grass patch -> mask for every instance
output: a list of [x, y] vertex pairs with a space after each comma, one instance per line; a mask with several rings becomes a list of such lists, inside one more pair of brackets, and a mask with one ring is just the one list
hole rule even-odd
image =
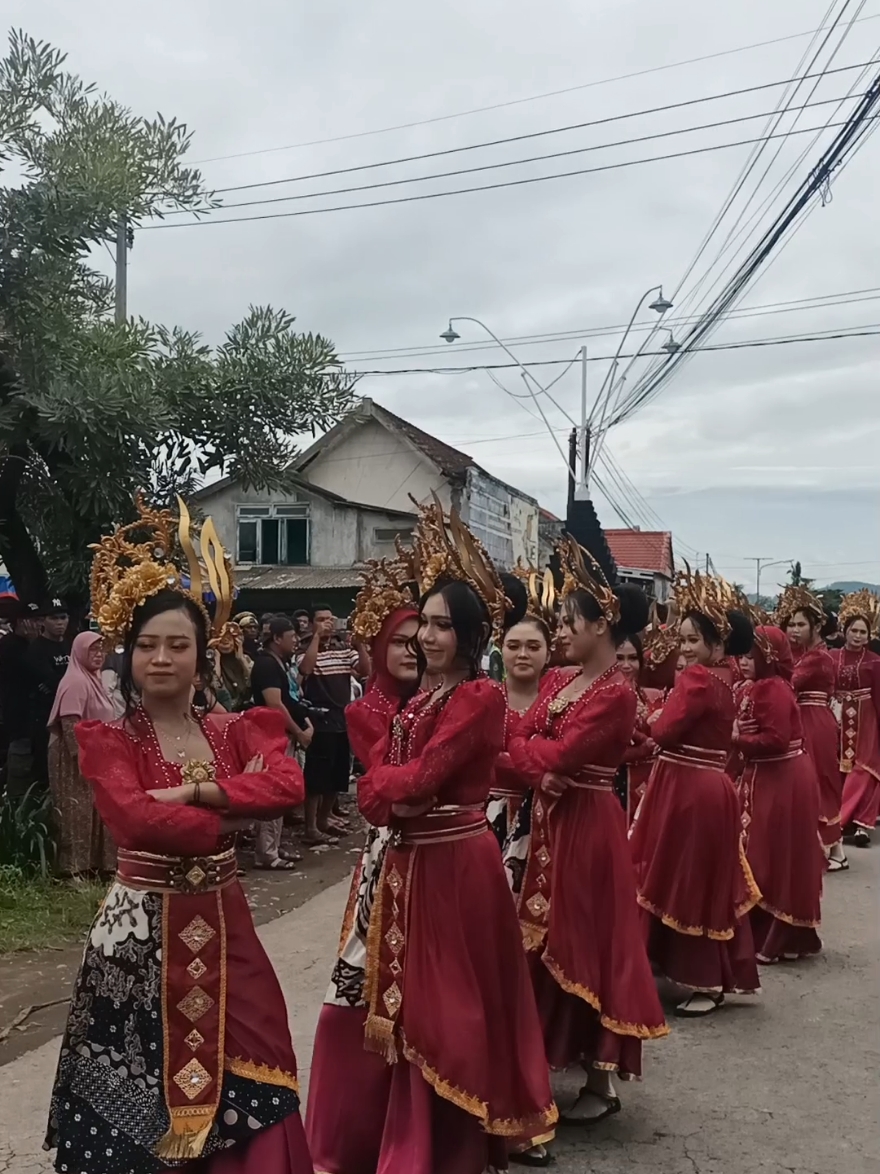
[[37, 876], [28, 876], [17, 868], [0, 866], [0, 955], [21, 951], [55, 947], [81, 940], [93, 920], [108, 887], [107, 883], [88, 880], [73, 882], [63, 882]]

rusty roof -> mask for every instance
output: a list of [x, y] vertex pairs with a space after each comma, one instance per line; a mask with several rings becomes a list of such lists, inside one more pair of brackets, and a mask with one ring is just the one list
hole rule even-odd
[[248, 566], [235, 569], [235, 583], [238, 588], [250, 590], [315, 590], [360, 588], [362, 581], [359, 574], [360, 567], [276, 566]]

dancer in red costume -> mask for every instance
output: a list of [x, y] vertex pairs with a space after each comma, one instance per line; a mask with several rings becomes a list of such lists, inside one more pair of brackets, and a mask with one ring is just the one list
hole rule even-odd
[[597, 1121], [621, 1109], [611, 1076], [640, 1077], [642, 1042], [668, 1034], [640, 933], [634, 878], [626, 838], [626, 818], [613, 791], [614, 778], [633, 736], [637, 695], [617, 667], [616, 645], [646, 625], [648, 603], [636, 588], [612, 589], [586, 568], [582, 551], [571, 538], [559, 545], [565, 577], [559, 639], [573, 668], [550, 671], [538, 699], [509, 748], [512, 762], [535, 787], [530, 849], [519, 905], [523, 937], [530, 958], [548, 1062], [557, 1069], [580, 1063], [589, 1076], [566, 1121], [583, 1124]]
[[[388, 1174], [478, 1174], [507, 1166], [506, 1150], [520, 1137], [551, 1136], [556, 1119], [537, 1016], [513, 903], [498, 848], [485, 817], [485, 806], [502, 737], [505, 701], [502, 687], [482, 677], [478, 668], [493, 629], [499, 634], [507, 602], [491, 562], [454, 513], [448, 522], [438, 503], [423, 509], [415, 536], [415, 575], [421, 586], [419, 645], [420, 665], [440, 684], [415, 696], [395, 718], [382, 750], [376, 753], [358, 791], [361, 809], [372, 825], [392, 828], [374, 900], [367, 939], [366, 996], [368, 1011], [363, 1045], [389, 1062], [391, 1071], [378, 1150], [366, 1146], [353, 1169]], [[362, 1106], [348, 1102], [348, 1113], [360, 1114]]]
[[736, 712], [731, 675], [725, 657], [749, 652], [753, 636], [751, 622], [740, 612], [729, 608], [730, 590], [720, 581], [688, 573], [679, 576], [676, 586], [682, 652], [687, 663], [651, 731], [660, 751], [630, 839], [638, 879], [638, 899], [644, 911], [650, 958], [657, 970], [693, 993], [678, 1006], [676, 1014], [692, 1017], [707, 1015], [722, 1005], [725, 992], [753, 993], [760, 988], [748, 913], [760, 897], [744, 855], [737, 790], [725, 770], [732, 750], [733, 724]]
[[867, 589], [843, 597], [839, 617], [845, 640], [844, 648], [831, 653], [836, 669], [835, 694], [841, 710], [840, 743], [840, 771], [844, 781], [840, 820], [845, 832], [856, 846], [867, 847], [871, 841], [871, 834], [880, 816], [880, 656], [869, 650], [868, 643], [880, 631], [880, 599]]
[[[76, 728], [83, 774], [94, 786], [96, 807], [119, 849], [117, 877], [91, 930], [74, 990], [51, 1103], [47, 1147], [57, 1147], [55, 1169], [63, 1174], [158, 1174], [171, 1168], [209, 1174], [311, 1174], [313, 1169], [300, 1116], [295, 1063], [281, 988], [258, 938], [236, 872], [235, 833], [240, 821], [274, 817], [302, 801], [305, 787], [280, 720], [270, 710], [206, 717], [192, 711], [194, 681], [207, 677], [209, 620], [200, 597], [203, 576], [182, 502], [178, 544], [170, 513], [149, 511], [140, 502], [141, 519], [100, 544], [92, 571], [93, 610], [104, 634], [125, 646], [121, 685], [128, 708], [119, 722], [83, 722]], [[201, 548], [217, 602], [213, 631], [221, 640], [232, 600], [228, 568], [209, 520], [202, 528]]]
[[[363, 1048], [367, 1008], [364, 996], [367, 936], [374, 896], [391, 831], [386, 827], [369, 827], [360, 861], [352, 878], [336, 962], [318, 1022], [310, 1076], [306, 1131], [316, 1169], [327, 1174], [372, 1174], [381, 1145], [392, 1070], [383, 1058]], [[353, 753], [366, 769], [387, 735], [393, 718], [417, 690], [419, 676], [414, 644], [418, 626], [418, 612], [407, 583], [412, 571], [407, 561], [396, 560], [374, 565], [364, 575], [365, 583], [357, 599], [351, 630], [370, 647], [372, 670], [364, 696], [346, 708], [346, 722]], [[358, 1089], [358, 1112], [352, 1115], [349, 1094], [353, 1083]]]
[[651, 737], [650, 718], [662, 708], [663, 692], [656, 688], [644, 688], [641, 683], [646, 667], [645, 653], [641, 637], [635, 634], [620, 645], [617, 650], [618, 668], [635, 690], [637, 698], [636, 722], [632, 740], [625, 754], [622, 768], [618, 776], [619, 789], [618, 796], [626, 812], [628, 825], [633, 820], [652, 769], [656, 745]]
[[834, 663], [823, 639], [822, 630], [826, 622], [826, 613], [821, 600], [803, 587], [790, 586], [785, 589], [777, 602], [776, 623], [787, 635], [792, 645], [795, 660], [792, 683], [800, 708], [806, 748], [816, 769], [820, 796], [819, 833], [826, 852], [829, 872], [845, 871], [849, 867], [842, 843], [841, 807], [842, 799], [842, 778], [839, 765], [839, 730], [831, 706], [835, 685]]
[[804, 751], [799, 709], [790, 682], [794, 663], [787, 635], [774, 626], [758, 626], [752, 653], [740, 659], [744, 682], [739, 694], [738, 716], [734, 728], [734, 743], [743, 757], [744, 767], [739, 783], [746, 855], [762, 897], [749, 913], [759, 962], [765, 963], [789, 960], [820, 953], [820, 906], [825, 860], [817, 834], [819, 787], [812, 761]]

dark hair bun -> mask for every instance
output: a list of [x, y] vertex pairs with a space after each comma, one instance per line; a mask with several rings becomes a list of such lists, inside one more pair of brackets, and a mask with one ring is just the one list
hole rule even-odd
[[742, 611], [734, 609], [726, 613], [731, 630], [724, 646], [725, 653], [729, 656], [745, 656], [750, 652], [754, 643], [754, 628], [751, 621]]
[[528, 605], [528, 593], [526, 585], [523, 580], [510, 573], [505, 572], [500, 574], [501, 582], [506, 596], [512, 606], [506, 613], [504, 621], [504, 631], [508, 630], [523, 619], [526, 613]]
[[615, 631], [618, 636], [626, 638], [641, 632], [648, 625], [649, 613], [649, 605], [645, 593], [637, 586], [625, 584], [615, 588], [614, 593], [619, 601], [620, 609], [620, 619], [615, 626]]

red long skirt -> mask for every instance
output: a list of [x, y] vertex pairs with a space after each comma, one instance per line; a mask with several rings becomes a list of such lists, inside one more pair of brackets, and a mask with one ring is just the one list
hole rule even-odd
[[880, 814], [880, 746], [878, 742], [878, 719], [870, 697], [859, 699], [858, 737], [853, 770], [842, 777], [843, 793], [841, 820], [843, 827], [853, 824], [869, 829], [873, 829]]
[[780, 958], [819, 953], [822, 944], [816, 931], [820, 923], [822, 882], [826, 864], [817, 833], [819, 794], [814, 768], [808, 756], [802, 753], [792, 758], [748, 761], [740, 785], [747, 858], [762, 896], [758, 906], [751, 910], [752, 928], [760, 960], [774, 961]]
[[552, 869], [549, 927], [542, 949], [531, 954], [532, 972], [548, 1063], [555, 1068], [564, 1068], [576, 1063], [616, 1072], [625, 1079], [640, 1078], [642, 1042], [669, 1034], [640, 931], [634, 876], [626, 835], [626, 816], [611, 790], [571, 789], [567, 790], [551, 810], [549, 820]]
[[826, 706], [800, 703], [799, 708], [803, 727], [805, 748], [815, 768], [819, 786], [819, 829], [822, 842], [827, 848], [841, 839], [841, 805], [843, 782], [839, 767], [839, 730], [831, 709]]
[[752, 992], [760, 989], [752, 936], [746, 915], [761, 897], [743, 852], [739, 799], [733, 782], [722, 770], [660, 758], [656, 763], [632, 834], [631, 847], [636, 873], [639, 903], [647, 915], [643, 920], [650, 960], [661, 973], [683, 986], [705, 992]]
[[177, 1174], [271, 1174], [313, 1174], [314, 1169], [300, 1115], [294, 1114], [258, 1133], [252, 1140], [202, 1160], [176, 1168]]

